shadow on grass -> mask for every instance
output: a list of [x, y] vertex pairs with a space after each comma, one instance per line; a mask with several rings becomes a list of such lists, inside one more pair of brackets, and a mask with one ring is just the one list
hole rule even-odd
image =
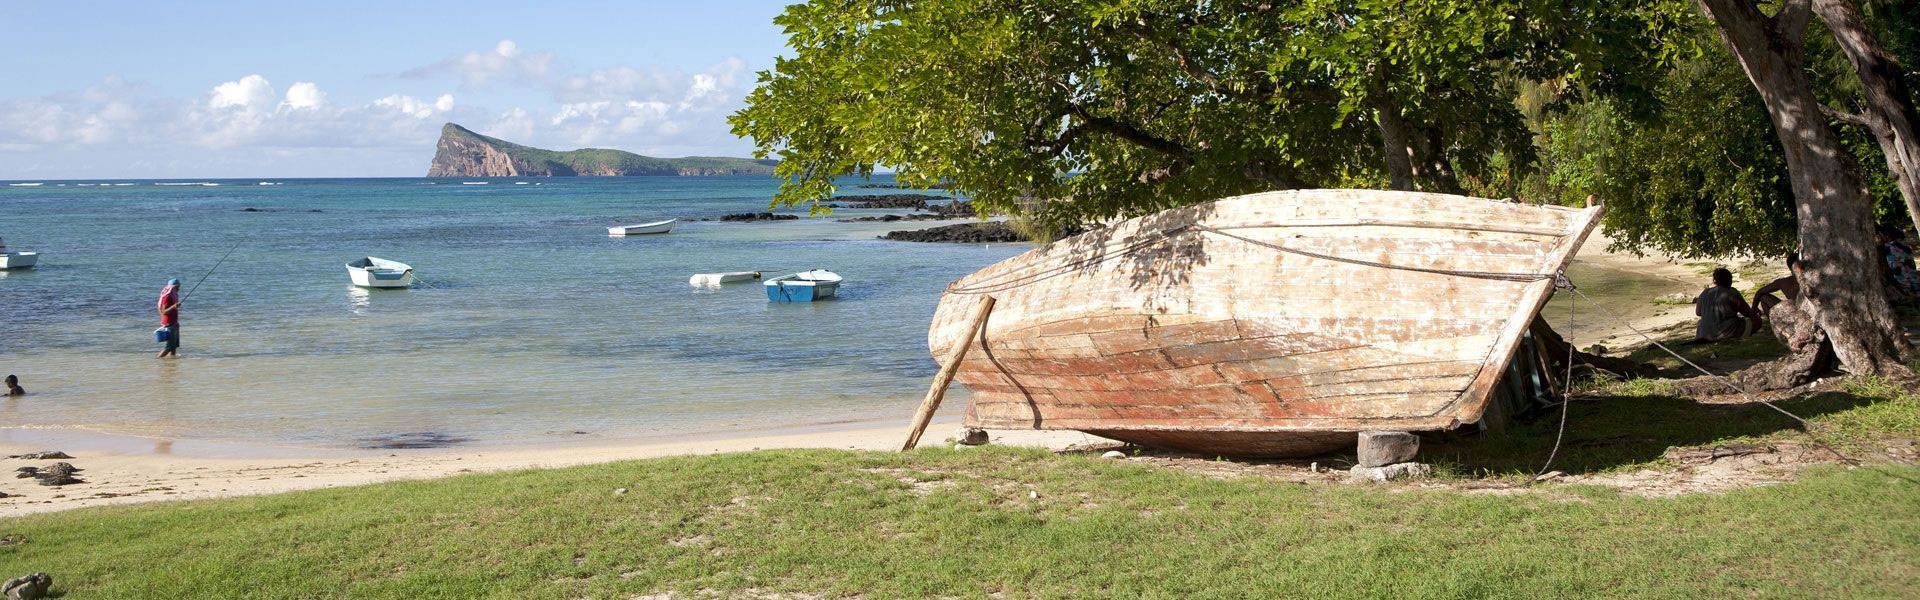
[[[1669, 447], [1689, 447], [1800, 430], [1799, 423], [1759, 403], [1711, 404], [1680, 397], [1656, 395], [1590, 395], [1577, 397], [1569, 407], [1564, 441], [1551, 469], [1573, 474], [1594, 473], [1660, 461]], [[1557, 406], [1500, 431], [1467, 434], [1445, 433], [1426, 438], [1420, 454], [1425, 461], [1463, 475], [1487, 470], [1496, 474], [1533, 473], [1546, 460], [1555, 440], [1560, 413]], [[1776, 402], [1779, 407], [1807, 419], [1858, 408], [1886, 399], [1836, 391]]]

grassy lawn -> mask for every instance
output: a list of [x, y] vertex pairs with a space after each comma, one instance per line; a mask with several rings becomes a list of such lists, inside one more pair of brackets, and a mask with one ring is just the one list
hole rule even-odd
[[[1442, 486], [1308, 484], [1256, 475], [1212, 476], [1167, 466], [1004, 448], [911, 452], [769, 451], [482, 475], [246, 498], [97, 508], [1, 521], [0, 576], [49, 571], [66, 597], [624, 598], [669, 593], [679, 597], [1034, 597], [1190, 598], [1205, 597], [1920, 597], [1920, 467], [1871, 460], [1875, 449], [1920, 438], [1920, 394], [1881, 381], [1855, 380], [1780, 405], [1814, 421], [1825, 440], [1870, 461], [1863, 467], [1814, 466], [1791, 483], [1669, 498], [1645, 498], [1594, 485], [1547, 484], [1550, 493], [1477, 494]], [[1570, 404], [1569, 426], [1556, 469], [1572, 474], [1666, 468], [1666, 449], [1744, 441], [1807, 441], [1795, 423], [1759, 405], [1706, 404], [1669, 395], [1663, 382], [1641, 380], [1600, 385]], [[1445, 480], [1525, 481], [1554, 442], [1559, 413], [1551, 410], [1491, 435], [1433, 436], [1421, 452]], [[1703, 358], [1767, 353], [1752, 342], [1687, 348]]]
[[[25, 541], [0, 547], [0, 574], [47, 570], [67, 597], [624, 597], [672, 591], [684, 596], [763, 597], [776, 592], [867, 597], [1284, 597], [1288, 596], [1509, 597], [1623, 596], [1914, 597], [1920, 585], [1920, 470], [1910, 466], [1820, 467], [1791, 484], [1666, 499], [1640, 498], [1593, 486], [1556, 486], [1557, 494], [1484, 495], [1392, 485], [1306, 485], [1258, 477], [1214, 478], [1122, 461], [992, 448], [961, 451], [929, 449], [906, 455], [833, 451], [771, 451], [484, 475], [235, 499], [90, 509], [0, 521], [0, 535]], [[1578, 446], [1571, 461], [1596, 469], [1645, 459]], [[1705, 424], [1700, 438], [1764, 428]], [[1472, 441], [1455, 441], [1451, 460], [1473, 462]], [[1522, 439], [1546, 428], [1539, 422], [1519, 427]], [[1870, 403], [1829, 412], [1827, 417], [1876, 407]], [[1486, 454], [1534, 448], [1482, 448]]]

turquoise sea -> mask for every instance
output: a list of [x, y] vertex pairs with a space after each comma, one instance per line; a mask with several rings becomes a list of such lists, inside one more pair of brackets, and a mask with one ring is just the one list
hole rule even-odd
[[[924, 334], [941, 289], [960, 276], [1025, 250], [1025, 245], [919, 244], [876, 240], [881, 233], [942, 223], [842, 223], [835, 220], [889, 211], [840, 209], [830, 217], [763, 223], [685, 222], [729, 213], [766, 210], [777, 183], [766, 178], [660, 178], [215, 180], [48, 182], [36, 187], [0, 185], [0, 235], [13, 249], [42, 252], [39, 268], [0, 274], [0, 373], [19, 374], [30, 396], [0, 400], [0, 430], [86, 431], [175, 439], [347, 448], [415, 438], [471, 444], [536, 444], [755, 431], [864, 422], [905, 422], [933, 372]], [[815, 268], [835, 270], [846, 278], [838, 300], [809, 304], [769, 304], [757, 282], [704, 291], [687, 285], [693, 272], [761, 270], [773, 275]], [[232, 254], [185, 303], [182, 359], [156, 360], [154, 298], [169, 276], [192, 285], [229, 250]], [[368, 254], [412, 264], [423, 284], [412, 290], [363, 290], [349, 286], [343, 263]], [[669, 235], [609, 238], [605, 227], [664, 218], [684, 221]], [[849, 187], [845, 193], [892, 193]]]

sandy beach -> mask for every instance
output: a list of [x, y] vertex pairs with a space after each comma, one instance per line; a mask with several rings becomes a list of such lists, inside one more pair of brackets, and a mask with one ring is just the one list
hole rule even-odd
[[[472, 446], [416, 450], [370, 450], [245, 444], [205, 440], [175, 440], [68, 431], [0, 429], [0, 456], [51, 450], [67, 452], [86, 484], [44, 488], [26, 480], [0, 480], [0, 517], [101, 505], [251, 495], [506, 470], [560, 467], [612, 461], [783, 448], [896, 449], [906, 435], [906, 423], [894, 425], [861, 424], [661, 439], [621, 440], [530, 446]], [[1584, 246], [1576, 261], [1576, 283], [1625, 321], [1645, 331], [1674, 326], [1691, 319], [1691, 306], [1653, 302], [1660, 295], [1697, 290], [1703, 277], [1693, 268], [1674, 261], [1607, 251], [1610, 240], [1597, 235]], [[1634, 345], [1638, 337], [1588, 304], [1568, 330], [1570, 338], [1583, 346], [1599, 343], [1618, 349]], [[1074, 432], [995, 431], [993, 443], [1056, 448], [1103, 441], [1099, 438]], [[936, 422], [928, 431], [924, 445], [937, 444], [955, 434], [957, 421]], [[7, 472], [23, 466], [45, 466], [57, 461], [0, 459]], [[1558, 328], [1568, 324], [1557, 299], [1545, 315]], [[1630, 276], [1635, 281], [1630, 294], [1607, 288]], [[962, 407], [950, 404], [944, 412], [955, 413]]]
[[[625, 460], [787, 448], [895, 450], [906, 437], [907, 425], [801, 432], [699, 440], [598, 445], [509, 448], [493, 450], [453, 449], [419, 450], [346, 450], [177, 442], [104, 435], [62, 436], [104, 450], [74, 451], [43, 443], [0, 441], [0, 457], [57, 449], [72, 455], [73, 459], [47, 460], [3, 459], [0, 464], [9, 474], [19, 467], [68, 462], [84, 470], [78, 476], [87, 483], [60, 487], [42, 487], [29, 480], [0, 479], [0, 489], [10, 496], [0, 499], [0, 518], [102, 505], [252, 495], [509, 470], [558, 467]], [[1077, 444], [1099, 442], [1100, 438], [1074, 432], [997, 432], [992, 443], [1060, 449]], [[923, 438], [922, 447], [940, 444], [956, 432], [957, 423], [934, 423]]]

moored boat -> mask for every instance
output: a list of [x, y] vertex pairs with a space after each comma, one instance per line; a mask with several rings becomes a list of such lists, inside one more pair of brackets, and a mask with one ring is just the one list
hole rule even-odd
[[37, 264], [38, 252], [7, 252], [0, 255], [0, 270], [28, 269], [33, 267]]
[[37, 263], [38, 253], [34, 252], [12, 251], [8, 248], [3, 239], [0, 239], [0, 270], [27, 269], [34, 267]]
[[405, 288], [411, 286], [415, 278], [413, 267], [406, 264], [376, 257], [364, 257], [345, 264], [353, 285], [370, 288]]
[[760, 272], [754, 271], [743, 271], [741, 272], [703, 273], [692, 275], [689, 280], [690, 285], [696, 287], [714, 287], [727, 283], [732, 283], [751, 280], [760, 278]]
[[610, 236], [620, 236], [646, 234], [663, 234], [669, 232], [678, 219], [668, 219], [649, 223], [609, 227], [608, 232]]
[[763, 282], [769, 300], [775, 302], [811, 302], [836, 296], [838, 287], [842, 281], [842, 277], [835, 273], [825, 270], [811, 270], [778, 277]]
[[[1364, 190], [1303, 190], [1240, 196], [1134, 218], [1029, 251], [961, 278], [944, 293], [929, 331], [929, 346], [938, 361], [962, 341], [972, 344], [955, 377], [972, 392], [964, 426], [986, 429], [1066, 429], [1146, 445], [1218, 455], [1275, 456], [1318, 454], [1351, 445], [1360, 431], [1430, 431], [1499, 423], [1511, 401], [1530, 390], [1512, 372], [1533, 363], [1529, 331], [1553, 287], [1553, 281], [1597, 222], [1601, 208], [1571, 209], [1437, 194]], [[996, 299], [982, 332], [972, 330], [969, 313], [985, 294]]]

